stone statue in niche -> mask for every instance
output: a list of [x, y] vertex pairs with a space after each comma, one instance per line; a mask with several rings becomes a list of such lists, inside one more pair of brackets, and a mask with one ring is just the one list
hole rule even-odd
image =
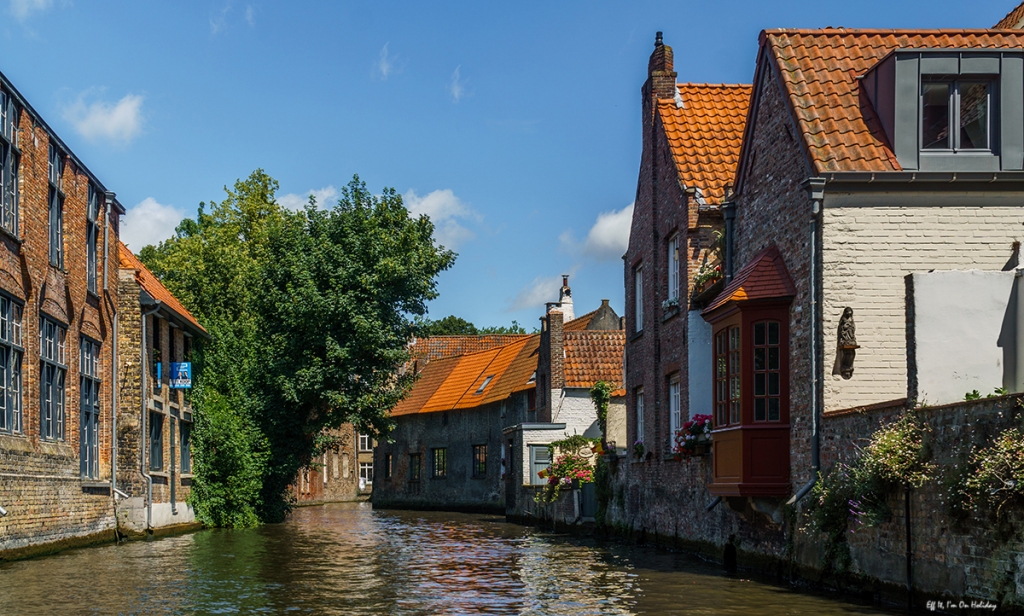
[[855, 326], [853, 316], [853, 311], [852, 307], [845, 307], [839, 322], [837, 340], [837, 352], [832, 375], [840, 375], [845, 379], [850, 379], [854, 371], [854, 362], [856, 351], [859, 347], [856, 342]]

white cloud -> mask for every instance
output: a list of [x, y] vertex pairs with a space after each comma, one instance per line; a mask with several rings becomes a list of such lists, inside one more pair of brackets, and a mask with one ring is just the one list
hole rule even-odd
[[582, 245], [577, 241], [571, 231], [565, 231], [559, 237], [561, 244], [570, 253], [579, 253], [599, 261], [620, 259], [627, 249], [634, 205], [632, 203], [620, 210], [601, 213], [592, 227]]
[[301, 210], [308, 202], [310, 194], [315, 197], [318, 207], [323, 208], [334, 206], [338, 196], [338, 191], [333, 185], [329, 185], [320, 189], [311, 189], [302, 194], [292, 193], [277, 196], [277, 202], [282, 206], [288, 209], [295, 210]]
[[455, 103], [458, 103], [462, 97], [466, 94], [466, 86], [469, 80], [467, 79], [463, 80], [460, 73], [461, 65], [454, 70], [451, 79], [449, 90]]
[[76, 100], [64, 106], [62, 113], [64, 119], [71, 123], [79, 134], [89, 140], [106, 140], [123, 144], [127, 144], [141, 133], [143, 122], [142, 110], [143, 96], [128, 94], [115, 103], [98, 100], [87, 103], [86, 99], [95, 94], [97, 90], [90, 90], [79, 95]]
[[561, 278], [557, 276], [540, 276], [525, 286], [512, 298], [508, 302], [507, 313], [542, 306], [547, 302], [557, 302], [561, 285]]
[[173, 206], [161, 204], [151, 197], [147, 197], [143, 201], [128, 209], [124, 218], [120, 231], [120, 237], [133, 251], [137, 252], [146, 245], [156, 244], [173, 236], [175, 228], [185, 217], [185, 212]]
[[378, 61], [376, 65], [377, 69], [380, 73], [382, 79], [385, 81], [394, 70], [394, 60], [389, 55], [389, 43], [386, 43], [382, 49], [381, 49]]
[[473, 238], [475, 234], [469, 229], [462, 225], [460, 221], [471, 220], [480, 221], [482, 217], [455, 195], [451, 189], [436, 190], [421, 197], [411, 188], [403, 197], [404, 202], [411, 215], [416, 216], [423, 214], [427, 215], [435, 225], [435, 240], [442, 246], [453, 249], [463, 242]]
[[245, 12], [245, 18], [247, 23], [251, 26], [255, 26], [254, 10], [252, 5], [247, 5]]
[[217, 13], [210, 14], [209, 22], [212, 34], [216, 35], [226, 26], [227, 20], [227, 16], [231, 9], [230, 3], [228, 3]]
[[45, 11], [53, 5], [53, 0], [11, 0], [10, 5], [10, 11], [18, 21], [26, 21], [33, 13]]

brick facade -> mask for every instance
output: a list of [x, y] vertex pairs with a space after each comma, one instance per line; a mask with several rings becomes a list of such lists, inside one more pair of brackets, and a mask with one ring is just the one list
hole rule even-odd
[[[74, 156], [6, 80], [0, 85], [17, 103], [17, 131], [19, 222], [17, 234], [0, 231], [0, 291], [22, 307], [21, 427], [0, 432], [0, 504], [9, 514], [0, 518], [0, 559], [113, 536], [115, 526], [111, 485], [113, 355], [113, 314], [117, 311], [116, 278], [119, 215], [124, 211], [118, 203], [103, 198], [105, 188]], [[64, 410], [63, 435], [48, 439], [41, 429], [41, 401], [40, 318], [44, 315], [66, 329], [64, 348]], [[80, 351], [83, 337], [98, 344], [98, 450], [96, 471], [83, 474], [80, 459], [81, 417]], [[49, 152], [52, 144], [64, 161], [63, 172], [56, 187], [63, 193], [63, 265], [50, 265], [49, 204], [51, 185], [49, 178]], [[87, 277], [87, 211], [91, 185], [99, 197], [101, 210], [97, 219], [96, 290], [89, 291]]]
[[[289, 489], [291, 496], [297, 505], [309, 505], [333, 502], [346, 502], [369, 499], [372, 486], [373, 443], [371, 439], [369, 450], [362, 450], [359, 437], [352, 424], [344, 424], [339, 428], [328, 433], [334, 438], [334, 446], [316, 459], [308, 466], [300, 470], [296, 479]], [[371, 464], [370, 482], [360, 482], [360, 464]]]

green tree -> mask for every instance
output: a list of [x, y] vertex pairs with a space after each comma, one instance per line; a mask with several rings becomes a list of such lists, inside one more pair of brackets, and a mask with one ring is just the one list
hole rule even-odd
[[450, 315], [439, 320], [434, 321], [425, 317], [417, 321], [417, 335], [421, 337], [426, 337], [446, 335], [476, 335], [480, 333], [474, 324], [462, 318], [452, 315]]
[[[410, 387], [410, 378], [397, 375], [414, 325], [408, 317], [425, 314], [425, 302], [436, 296], [436, 274], [450, 267], [456, 255], [432, 243], [433, 226], [427, 217], [411, 218], [392, 188], [375, 197], [356, 176], [346, 188], [337, 207], [318, 211], [313, 201], [301, 212], [286, 211], [274, 200], [278, 183], [259, 169], [227, 190], [224, 201], [201, 204], [196, 218], [183, 221], [171, 239], [141, 251], [139, 256], [209, 331], [213, 339], [196, 350], [196, 383], [204, 393], [195, 397], [196, 444], [210, 450], [198, 455], [192, 503], [205, 523], [236, 526], [280, 519], [287, 510], [285, 488], [324, 445], [323, 431], [350, 420], [362, 431], [383, 434], [391, 428], [388, 412]], [[250, 490], [252, 477], [259, 477], [257, 495]]]

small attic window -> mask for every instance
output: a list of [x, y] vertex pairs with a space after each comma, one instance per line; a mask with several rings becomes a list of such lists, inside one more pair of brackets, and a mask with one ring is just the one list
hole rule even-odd
[[989, 80], [968, 80], [927, 80], [922, 82], [922, 136], [922, 150], [990, 150], [990, 102], [992, 86]]
[[488, 375], [484, 380], [480, 386], [475, 392], [475, 394], [481, 394], [494, 377], [494, 375]]
[[532, 374], [528, 380], [528, 384], [531, 384], [536, 382], [536, 378], [537, 374], [535, 370]]

